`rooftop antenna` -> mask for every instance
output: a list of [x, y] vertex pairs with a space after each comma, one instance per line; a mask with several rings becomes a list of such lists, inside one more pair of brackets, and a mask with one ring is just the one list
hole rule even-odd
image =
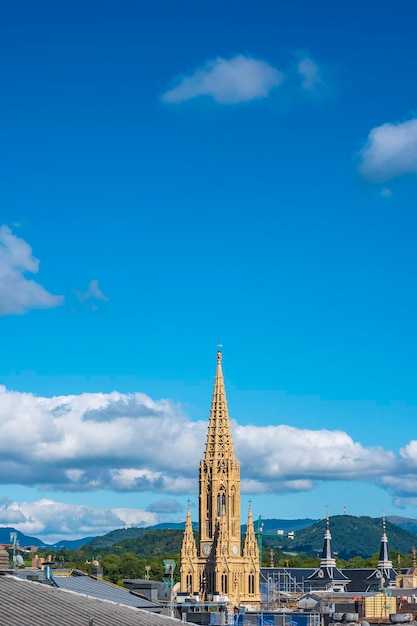
[[15, 565], [16, 559], [16, 545], [18, 545], [17, 533], [15, 532], [11, 532], [10, 535], [10, 541], [12, 545], [13, 551], [13, 565]]

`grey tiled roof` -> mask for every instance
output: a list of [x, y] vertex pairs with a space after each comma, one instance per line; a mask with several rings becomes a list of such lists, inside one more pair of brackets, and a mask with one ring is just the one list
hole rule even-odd
[[151, 601], [132, 593], [127, 589], [93, 578], [87, 575], [68, 576], [62, 575], [54, 575], [54, 581], [59, 588], [64, 589], [97, 598], [111, 601], [128, 606], [150, 610], [162, 611], [163, 605]]
[[13, 624], [23, 626], [88, 626], [90, 618], [94, 617], [94, 626], [177, 626], [179, 621], [162, 615], [100, 599], [90, 597], [61, 589], [11, 576], [0, 576], [0, 624], [6, 626]]

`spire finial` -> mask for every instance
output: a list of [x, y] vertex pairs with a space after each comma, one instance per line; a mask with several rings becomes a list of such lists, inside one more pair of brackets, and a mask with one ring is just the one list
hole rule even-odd
[[218, 364], [220, 364], [222, 359], [222, 354], [221, 349], [223, 346], [222, 344], [218, 343], [217, 348], [218, 346], [217, 356], [217, 360]]

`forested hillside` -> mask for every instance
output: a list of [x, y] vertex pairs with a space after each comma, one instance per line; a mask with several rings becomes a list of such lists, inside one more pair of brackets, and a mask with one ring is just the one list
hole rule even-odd
[[[330, 517], [330, 527], [333, 549], [339, 558], [348, 559], [357, 556], [368, 557], [379, 551], [382, 532], [382, 519], [363, 516], [358, 517], [346, 515]], [[275, 539], [275, 544], [281, 546], [283, 550], [311, 555], [317, 555], [321, 553], [325, 529], [325, 520], [321, 520], [296, 532], [293, 542], [283, 537]], [[407, 554], [417, 542], [417, 535], [387, 521], [386, 526], [390, 550]], [[270, 537], [265, 537], [264, 544], [269, 545], [274, 543]]]

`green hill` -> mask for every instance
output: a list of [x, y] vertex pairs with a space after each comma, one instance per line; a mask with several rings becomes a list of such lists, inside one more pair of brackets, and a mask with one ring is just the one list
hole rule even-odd
[[88, 543], [88, 546], [94, 548], [106, 548], [118, 543], [126, 539], [130, 539], [135, 538], [144, 534], [147, 530], [146, 528], [130, 527], [126, 528], [114, 530], [102, 536], [98, 536], [96, 537]]
[[120, 541], [116, 544], [119, 549], [121, 548], [123, 552], [131, 552], [135, 554], [140, 558], [161, 557], [180, 553], [184, 530], [167, 529], [161, 530], [149, 530], [140, 536], [134, 537]]
[[[330, 527], [333, 550], [339, 558], [346, 559], [356, 556], [368, 557], [379, 551], [382, 532], [381, 518], [372, 518], [365, 516], [358, 517], [346, 515], [330, 517]], [[317, 556], [321, 554], [325, 529], [325, 520], [321, 520], [309, 526], [296, 532], [294, 540], [276, 537], [274, 545], [271, 537], [264, 537], [264, 546], [279, 545], [283, 550]], [[411, 549], [417, 542], [417, 535], [387, 521], [386, 526], [390, 551], [400, 552], [404, 554], [409, 553]]]

